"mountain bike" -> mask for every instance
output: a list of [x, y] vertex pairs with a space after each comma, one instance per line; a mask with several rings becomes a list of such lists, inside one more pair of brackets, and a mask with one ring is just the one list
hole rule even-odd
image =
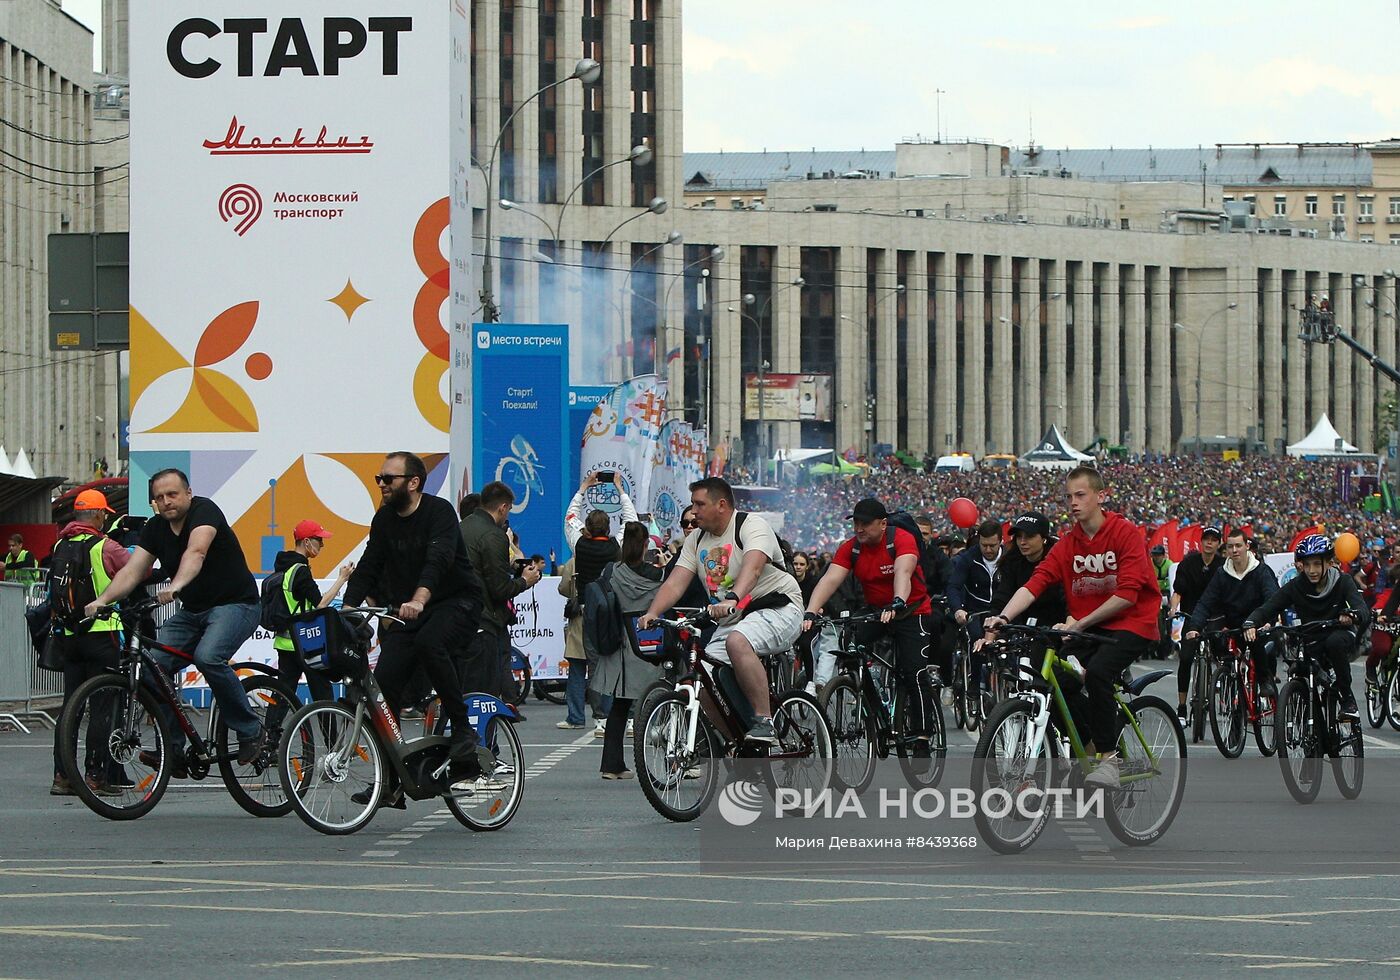
[[982, 719], [982, 700], [973, 662], [972, 643], [966, 626], [958, 626], [958, 639], [953, 655], [953, 673], [952, 684], [954, 717], [956, 724], [970, 732], [977, 731]]
[[[1209, 714], [1210, 694], [1213, 688], [1214, 676], [1219, 656], [1216, 646], [1206, 642], [1203, 636], [1195, 640], [1196, 650], [1190, 672], [1188, 684], [1188, 723], [1193, 744], [1203, 741], [1207, 719]], [[1183, 647], [1189, 641], [1182, 639]]]
[[879, 623], [880, 612], [854, 616], [846, 612], [835, 618], [817, 617], [813, 628], [836, 627], [840, 637], [836, 673], [823, 687], [817, 698], [832, 729], [835, 749], [834, 779], [840, 784], [859, 793], [867, 789], [874, 777], [877, 757], [884, 760], [894, 751], [906, 780], [915, 788], [934, 787], [940, 782], [946, 762], [947, 746], [941, 702], [935, 685], [932, 718], [927, 742], [921, 742], [912, 730], [911, 709], [905, 690], [897, 684], [892, 703], [877, 681], [877, 665], [891, 680], [896, 674], [893, 646], [876, 642], [867, 646], [859, 641], [859, 626]]
[[1220, 752], [1226, 758], [1237, 758], [1242, 754], [1246, 740], [1246, 724], [1252, 728], [1257, 747], [1263, 756], [1272, 756], [1276, 750], [1275, 727], [1276, 696], [1264, 693], [1259, 687], [1254, 656], [1241, 645], [1243, 629], [1216, 630], [1212, 634], [1223, 645], [1220, 666], [1215, 670], [1209, 712], [1213, 737]]
[[1397, 662], [1397, 655], [1400, 651], [1400, 622], [1376, 624], [1372, 632], [1388, 634], [1392, 639], [1392, 647], [1377, 666], [1377, 678], [1375, 682], [1366, 681], [1366, 702], [1368, 722], [1372, 728], [1379, 728], [1387, 719], [1394, 730], [1400, 731], [1400, 666]]
[[[237, 735], [228, 728], [216, 701], [211, 709], [205, 734], [201, 736], [173, 678], [151, 657], [152, 650], [168, 654], [195, 668], [194, 655], [157, 641], [152, 614], [161, 604], [152, 598], [129, 599], [120, 612], [127, 627], [118, 668], [86, 680], [68, 697], [58, 723], [60, 760], [74, 793], [96, 814], [114, 820], [136, 819], [148, 813], [162, 798], [174, 773], [203, 781], [216, 766], [231, 796], [246, 812], [259, 817], [279, 817], [292, 809], [275, 772], [276, 743], [288, 711], [301, 705], [293, 689], [275, 676], [275, 671], [258, 664], [232, 664], [235, 670], [247, 673], [240, 680], [248, 704], [266, 730], [265, 747], [248, 765], [238, 763]], [[183, 748], [175, 746], [169, 719], [173, 719], [187, 742]], [[97, 615], [104, 619], [119, 611], [107, 605]]]
[[368, 664], [372, 618], [403, 624], [387, 607], [357, 607], [316, 610], [293, 617], [291, 635], [308, 668], [345, 682], [345, 697], [338, 701], [314, 701], [302, 707], [288, 721], [277, 754], [282, 785], [300, 819], [323, 834], [352, 834], [367, 825], [390, 790], [391, 776], [406, 797], [416, 800], [441, 798], [459, 822], [473, 831], [497, 830], [506, 825], [517, 811], [523, 795], [524, 763], [520, 741], [514, 729], [515, 712], [508, 704], [488, 694], [474, 693], [465, 696], [468, 717], [477, 732], [481, 777], [463, 780], [452, 776], [450, 725], [440, 711], [432, 723], [433, 734], [406, 740]]
[[1314, 801], [1320, 792], [1323, 757], [1329, 758], [1337, 786], [1344, 798], [1355, 799], [1360, 796], [1364, 774], [1363, 734], [1359, 720], [1340, 719], [1340, 697], [1336, 688], [1336, 674], [1320, 648], [1307, 642], [1339, 624], [1334, 620], [1322, 620], [1293, 626], [1274, 626], [1259, 633], [1282, 638], [1282, 656], [1288, 667], [1288, 680], [1280, 691], [1275, 719], [1278, 755], [1285, 786], [1296, 801], [1305, 805]]
[[[997, 628], [998, 637], [1017, 634], [1037, 640], [1045, 646], [1041, 669], [1020, 668], [1029, 686], [997, 707], [986, 721], [974, 752], [972, 790], [979, 801], [988, 790], [1000, 790], [1024, 803], [1038, 793], [1036, 808], [1013, 807], [1002, 817], [991, 816], [990, 807], [978, 806], [974, 817], [982, 839], [1000, 853], [1018, 853], [1031, 846], [1044, 830], [1053, 811], [1045, 790], [1065, 784], [1078, 786], [1089, 759], [1060, 679], [1061, 672], [1083, 677], [1076, 657], [1061, 658], [1056, 648], [1068, 642], [1078, 647], [1111, 644], [1111, 640], [1092, 634], [1005, 623]], [[1117, 747], [1120, 758], [1121, 788], [1106, 791], [1104, 817], [1114, 836], [1131, 847], [1159, 841], [1174, 820], [1184, 794], [1186, 770], [1186, 739], [1175, 712], [1164, 700], [1141, 692], [1171, 670], [1155, 670], [1114, 689], [1123, 720]]]
[[751, 759], [771, 791], [786, 788], [814, 795], [830, 787], [833, 763], [833, 740], [830, 727], [816, 699], [801, 690], [771, 691], [772, 722], [779, 744], [771, 746], [748, 744], [744, 737], [754, 721], [753, 711], [730, 666], [706, 654], [701, 636], [712, 621], [703, 613], [671, 619], [657, 618], [656, 628], [638, 632], [634, 617], [626, 617], [629, 641], [639, 658], [681, 671], [669, 694], [649, 690], [640, 703], [646, 716], [637, 715], [634, 740], [634, 768], [647, 800], [657, 812], [669, 820], [685, 823], [703, 814], [717, 791], [722, 768], [732, 768], [733, 759]]

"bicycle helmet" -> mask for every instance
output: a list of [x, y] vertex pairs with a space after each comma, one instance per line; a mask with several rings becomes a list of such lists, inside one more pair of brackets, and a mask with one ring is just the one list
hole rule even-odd
[[1294, 551], [1295, 560], [1301, 560], [1309, 558], [1321, 558], [1325, 561], [1331, 559], [1333, 552], [1332, 542], [1323, 534], [1312, 534], [1305, 537], [1296, 547]]

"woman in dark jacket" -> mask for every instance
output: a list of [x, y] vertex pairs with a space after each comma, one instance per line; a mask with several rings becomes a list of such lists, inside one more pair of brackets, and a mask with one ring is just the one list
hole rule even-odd
[[[1043, 514], [1028, 512], [1018, 516], [1012, 523], [1010, 531], [1016, 547], [1005, 549], [998, 563], [990, 609], [997, 611], [1003, 609], [1015, 593], [1028, 581], [1038, 565], [1059, 540], [1050, 534], [1048, 519]], [[1033, 621], [1040, 626], [1053, 626], [1065, 621], [1067, 610], [1064, 594], [1059, 585], [1049, 587], [1018, 620], [1023, 623]]]
[[[625, 635], [621, 647], [610, 655], [599, 656], [589, 680], [589, 689], [612, 700], [607, 718], [600, 771], [603, 779], [628, 779], [634, 774], [626, 767], [624, 756], [624, 738], [634, 699], [642, 696], [648, 686], [661, 677], [661, 669], [640, 659], [632, 652], [630, 640]], [[619, 560], [612, 568], [610, 583], [624, 618], [645, 613], [661, 584], [662, 572], [656, 565], [646, 561], [646, 552], [650, 541], [647, 526], [639, 522], [630, 522], [625, 526]]]

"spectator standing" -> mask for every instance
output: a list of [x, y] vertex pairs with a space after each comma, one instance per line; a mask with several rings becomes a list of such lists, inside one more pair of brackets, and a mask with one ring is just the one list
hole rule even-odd
[[[293, 532], [295, 549], [278, 553], [274, 560], [273, 575], [281, 575], [281, 589], [288, 612], [292, 615], [327, 606], [333, 601], [355, 570], [354, 562], [342, 566], [330, 590], [323, 595], [311, 570], [310, 561], [320, 554], [326, 538], [333, 534], [315, 520], [303, 520], [296, 525]], [[309, 692], [314, 700], [327, 700], [333, 697], [331, 681], [319, 672], [306, 673], [305, 664], [287, 631], [274, 634], [273, 647], [277, 651], [279, 677], [295, 690], [301, 677], [306, 674]]]
[[514, 492], [504, 482], [494, 481], [481, 489], [479, 506], [460, 523], [459, 530], [477, 589], [482, 598], [477, 630], [472, 640], [464, 687], [468, 691], [483, 691], [512, 701], [516, 692], [505, 690], [510, 673], [510, 648], [507, 624], [507, 604], [517, 595], [531, 588], [540, 580], [540, 570], [532, 565], [526, 565], [519, 576], [513, 574], [509, 542], [505, 529], [514, 500]]
[[4, 580], [28, 585], [38, 581], [38, 564], [32, 553], [25, 549], [22, 535], [15, 533], [10, 536], [8, 549], [4, 563]]

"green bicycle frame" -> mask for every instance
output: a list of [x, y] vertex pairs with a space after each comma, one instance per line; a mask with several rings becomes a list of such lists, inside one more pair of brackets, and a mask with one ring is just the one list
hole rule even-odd
[[[1054, 649], [1047, 647], [1041, 671], [1042, 677], [1050, 687], [1053, 698], [1059, 710], [1074, 755], [1080, 762], [1087, 760], [1088, 755], [1080, 738], [1056, 674], [1056, 668], [1062, 668], [1073, 673], [1076, 668], [1058, 655]], [[1149, 779], [1161, 774], [1157, 758], [1143, 736], [1137, 720], [1116, 686], [1114, 696], [1151, 765], [1147, 771], [1138, 773], [1124, 773], [1120, 779], [1123, 784]], [[1122, 736], [1120, 736], [1120, 755], [1126, 758], [1126, 752], [1122, 752]]]

